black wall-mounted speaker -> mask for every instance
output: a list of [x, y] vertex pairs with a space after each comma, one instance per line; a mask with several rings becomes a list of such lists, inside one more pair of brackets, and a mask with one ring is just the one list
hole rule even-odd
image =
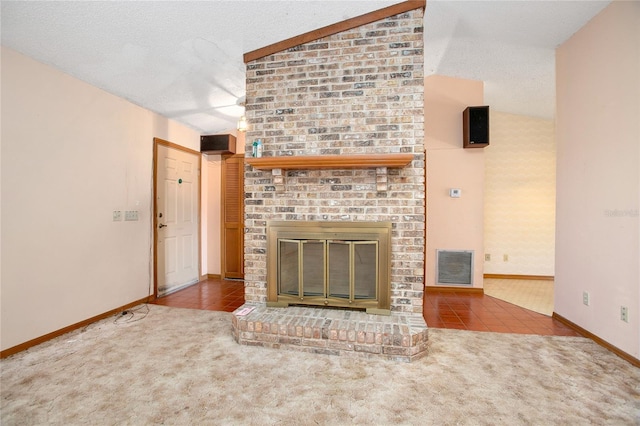
[[223, 134], [221, 135], [201, 135], [200, 146], [200, 152], [208, 154], [235, 154], [236, 150], [236, 137], [229, 134]]
[[467, 107], [463, 112], [463, 148], [482, 148], [489, 145], [489, 106], [475, 106], [471, 107]]

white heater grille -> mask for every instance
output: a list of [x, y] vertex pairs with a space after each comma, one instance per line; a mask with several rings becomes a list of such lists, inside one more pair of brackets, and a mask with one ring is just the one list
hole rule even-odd
[[437, 269], [436, 274], [437, 280], [437, 284], [473, 285], [473, 251], [459, 251], [437, 250]]

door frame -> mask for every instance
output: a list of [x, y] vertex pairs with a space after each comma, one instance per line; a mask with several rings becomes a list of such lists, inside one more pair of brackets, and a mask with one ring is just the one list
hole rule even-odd
[[158, 299], [158, 273], [157, 269], [158, 249], [158, 217], [157, 194], [158, 153], [158, 145], [196, 155], [198, 158], [197, 191], [198, 204], [197, 213], [197, 236], [198, 240], [197, 257], [198, 279], [202, 280], [201, 268], [202, 270], [202, 229], [201, 222], [202, 200], [202, 187], [201, 183], [202, 175], [202, 156], [200, 152], [179, 145], [162, 139], [153, 137], [153, 175], [152, 179], [153, 183], [153, 221], [152, 219], [153, 232], [153, 298]]

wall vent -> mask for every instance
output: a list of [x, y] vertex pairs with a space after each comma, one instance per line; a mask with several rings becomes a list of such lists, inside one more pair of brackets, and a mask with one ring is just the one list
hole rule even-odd
[[461, 251], [437, 250], [436, 284], [459, 285], [466, 285], [471, 286], [473, 283], [473, 251]]

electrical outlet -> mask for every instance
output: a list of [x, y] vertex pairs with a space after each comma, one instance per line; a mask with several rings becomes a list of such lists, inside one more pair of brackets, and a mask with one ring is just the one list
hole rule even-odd
[[485, 254], [485, 261], [491, 261], [491, 254]]
[[587, 306], [591, 305], [590, 304], [590, 295], [587, 291], [583, 291], [583, 304]]
[[503, 261], [507, 262], [509, 259], [509, 255], [507, 254], [503, 254]]
[[620, 319], [625, 322], [629, 322], [628, 312], [628, 308], [625, 306], [621, 306], [620, 309]]
[[125, 221], [138, 221], [138, 211], [125, 211]]
[[113, 211], [113, 221], [121, 221], [122, 219], [122, 212], [120, 211]]

